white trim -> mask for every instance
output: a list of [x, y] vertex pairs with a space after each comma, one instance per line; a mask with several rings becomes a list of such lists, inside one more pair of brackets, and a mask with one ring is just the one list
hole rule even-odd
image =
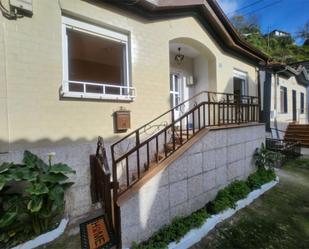
[[107, 39], [118, 40], [119, 42], [128, 43], [128, 35], [127, 35], [114, 31], [101, 27], [91, 24], [87, 23], [63, 16], [62, 19], [62, 23], [66, 25], [66, 27], [93, 34], [107, 38]]
[[[136, 88], [131, 87], [130, 78], [129, 48], [129, 39], [128, 35], [124, 34], [91, 24], [80, 21], [66, 17], [62, 17], [62, 56], [63, 60], [62, 64], [63, 70], [63, 79], [61, 93], [62, 97], [83, 98], [99, 99], [114, 100], [126, 100], [131, 101], [135, 99], [136, 95]], [[97, 36], [102, 38], [107, 39], [124, 44], [124, 50], [125, 48], [123, 59], [124, 64], [122, 73], [123, 79], [122, 85], [116, 86], [108, 84], [97, 84], [97, 85], [109, 87], [117, 87], [120, 89], [127, 88], [129, 93], [128, 95], [121, 94], [119, 95], [112, 94], [108, 94], [104, 93], [100, 94], [88, 93], [84, 91], [83, 93], [69, 91], [68, 82], [74, 82], [69, 80], [69, 69], [68, 46], [68, 42], [67, 29], [71, 29]], [[85, 85], [90, 84], [95, 84], [97, 83], [85, 82], [78, 82]]]
[[[134, 87], [122, 86], [106, 84], [102, 83], [103, 84], [97, 83], [88, 82], [76, 81], [63, 81], [63, 87], [61, 91], [61, 95], [64, 97], [80, 98], [91, 99], [99, 99], [116, 100], [120, 100], [133, 101], [136, 97], [136, 90]], [[69, 91], [69, 85], [70, 83], [74, 83], [78, 84], [83, 85], [83, 92], [77, 92]], [[86, 89], [87, 85], [94, 86], [102, 87], [102, 93], [90, 93], [86, 91]], [[110, 94], [106, 93], [106, 88], [114, 88], [119, 89], [119, 95], [117, 94]], [[125, 89], [127, 92], [127, 94], [122, 93]]]
[[248, 76], [248, 73], [234, 68], [233, 71], [234, 78], [235, 77], [242, 79], [247, 80]]
[[37, 237], [36, 238], [19, 245], [12, 248], [13, 249], [32, 249], [37, 247], [48, 243], [56, 239], [61, 235], [62, 235], [68, 223], [68, 219], [62, 219], [58, 227], [55, 229], [51, 231], [41, 235]]

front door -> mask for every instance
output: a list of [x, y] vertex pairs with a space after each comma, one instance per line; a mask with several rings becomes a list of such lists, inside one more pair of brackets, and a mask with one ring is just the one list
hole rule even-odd
[[296, 92], [295, 90], [292, 90], [292, 104], [293, 118], [293, 122], [296, 122], [297, 120], [297, 110], [296, 105], [297, 101]]
[[[171, 108], [173, 108], [178, 105], [182, 102], [182, 84], [181, 86], [182, 81], [181, 76], [178, 74], [171, 74], [170, 77], [170, 96]], [[181, 108], [180, 107], [176, 107], [174, 111], [175, 119], [179, 118], [181, 114], [180, 113]]]

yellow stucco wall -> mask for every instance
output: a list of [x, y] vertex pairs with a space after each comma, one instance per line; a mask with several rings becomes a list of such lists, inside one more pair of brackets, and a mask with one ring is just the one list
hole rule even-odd
[[[0, 21], [0, 131], [0, 152], [43, 146], [67, 144], [74, 142], [93, 141], [99, 134], [106, 139], [114, 139], [120, 135], [114, 134], [112, 114], [122, 106], [132, 111], [132, 129], [136, 128], [169, 108], [169, 41], [181, 37], [188, 37], [204, 44], [214, 56], [216, 60], [212, 69], [213, 75], [212, 79], [216, 84], [216, 90], [222, 92], [232, 92], [232, 80], [234, 67], [247, 72], [249, 77], [249, 95], [257, 95], [257, 83], [255, 67], [225, 54], [194, 18], [190, 17], [168, 20], [163, 20], [151, 22], [131, 14], [102, 5], [96, 5], [88, 2], [76, 0], [35, 0], [33, 4], [34, 14], [32, 18], [24, 18], [13, 21], [7, 20], [1, 14]], [[60, 100], [59, 91], [62, 81], [62, 48], [61, 19], [62, 15], [69, 15], [81, 20], [129, 34], [131, 45], [130, 51], [131, 75], [133, 86], [137, 88], [138, 95], [134, 102], [126, 103], [76, 99]]]
[[[273, 76], [272, 81], [272, 88], [271, 111], [274, 112], [275, 108], [275, 101], [277, 106], [276, 116], [273, 115], [271, 122], [271, 127], [276, 127], [274, 122], [276, 117], [277, 123], [278, 129], [285, 130], [288, 124], [293, 121], [293, 104], [292, 91], [295, 90], [296, 92], [296, 105], [297, 119], [296, 121], [302, 124], [307, 122], [307, 94], [306, 87], [298, 84], [296, 78], [294, 77], [287, 79], [279, 77], [279, 84], [276, 88], [275, 79]], [[280, 87], [287, 87], [287, 113], [281, 113], [280, 92]], [[304, 114], [300, 113], [301, 104], [300, 101], [300, 93], [304, 93]], [[277, 94], [274, 93], [277, 92]]]

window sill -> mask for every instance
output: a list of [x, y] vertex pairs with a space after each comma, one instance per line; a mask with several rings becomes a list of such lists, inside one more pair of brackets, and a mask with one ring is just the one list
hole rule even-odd
[[132, 102], [135, 100], [135, 96], [125, 95], [121, 95], [103, 94], [89, 93], [71, 92], [63, 92], [62, 90], [61, 95], [62, 97], [67, 98], [89, 99], [103, 100], [116, 101], [123, 101]]

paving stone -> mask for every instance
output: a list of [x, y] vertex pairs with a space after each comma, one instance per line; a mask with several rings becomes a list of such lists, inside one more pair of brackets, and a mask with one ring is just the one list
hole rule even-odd
[[227, 149], [226, 147], [222, 147], [224, 148], [216, 149], [216, 168], [217, 168], [221, 167], [226, 166], [227, 162]]
[[203, 185], [203, 174], [201, 173], [202, 174], [198, 175], [192, 177], [188, 179], [188, 196], [189, 200], [190, 200], [197, 196], [202, 194], [204, 192]]
[[216, 178], [216, 173], [217, 171], [215, 170], [211, 170], [213, 171], [204, 172], [203, 175], [203, 188], [204, 192], [207, 192], [216, 187], [217, 183], [216, 182], [217, 176]]
[[245, 147], [243, 143], [240, 144], [232, 145], [228, 147], [227, 152], [228, 159], [228, 163], [231, 163], [245, 158]]
[[188, 197], [187, 182], [187, 180], [184, 180], [179, 182], [173, 183], [170, 186], [170, 194], [169, 192], [170, 200], [170, 206], [173, 207], [177, 205], [186, 201], [187, 201]]
[[208, 171], [213, 170], [216, 166], [216, 151], [214, 150], [208, 150], [210, 151], [205, 151], [203, 154], [203, 171]]
[[188, 158], [187, 156], [183, 156], [181, 159], [177, 160], [171, 164], [168, 168], [168, 172], [169, 182], [171, 183], [180, 181], [187, 178], [188, 172], [187, 174], [188, 166]]
[[187, 169], [188, 177], [191, 177], [198, 174], [201, 174], [203, 170], [203, 153], [197, 153], [199, 154], [195, 154], [188, 156], [188, 160]]

